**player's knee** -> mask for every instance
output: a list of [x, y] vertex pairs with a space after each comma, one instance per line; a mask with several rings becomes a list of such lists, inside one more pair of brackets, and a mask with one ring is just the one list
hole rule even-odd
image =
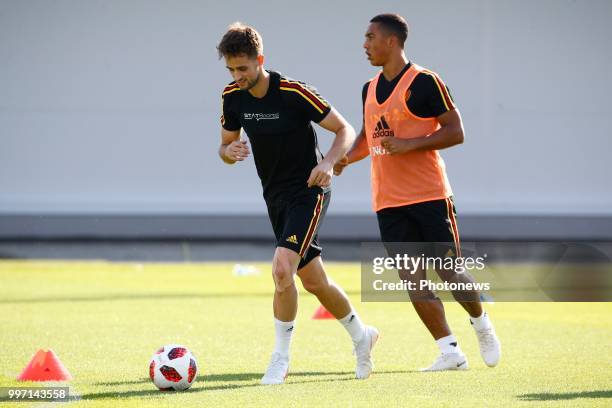
[[436, 269], [436, 271], [439, 277], [445, 282], [452, 283], [457, 282], [459, 281], [459, 277], [457, 273], [452, 269]]
[[285, 292], [286, 290], [294, 285], [294, 282], [292, 278], [287, 277], [283, 277], [283, 278], [275, 280], [275, 289], [279, 292]]
[[273, 277], [275, 284], [277, 290], [281, 292], [294, 284], [294, 267], [292, 264], [291, 260], [286, 257], [282, 256], [275, 256], [273, 264]]
[[273, 276], [276, 287], [277, 290], [282, 292], [293, 284], [293, 276], [289, 268], [282, 266], [278, 266], [274, 268]]

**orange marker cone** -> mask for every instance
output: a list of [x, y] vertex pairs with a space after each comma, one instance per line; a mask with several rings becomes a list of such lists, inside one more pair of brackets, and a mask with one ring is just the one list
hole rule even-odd
[[316, 320], [329, 319], [335, 319], [335, 317], [322, 305], [318, 307], [318, 308], [315, 312], [312, 317], [312, 319]]
[[67, 381], [72, 380], [72, 376], [70, 374], [56, 355], [51, 349], [47, 351], [40, 349], [32, 358], [27, 366], [17, 378], [20, 381]]

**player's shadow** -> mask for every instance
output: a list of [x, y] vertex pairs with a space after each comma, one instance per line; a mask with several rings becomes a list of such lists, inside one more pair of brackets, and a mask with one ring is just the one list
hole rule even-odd
[[[270, 293], [266, 292], [251, 292], [247, 293], [151, 293], [129, 294], [100, 294], [84, 296], [58, 297], [22, 298], [8, 299], [0, 299], [0, 304], [30, 304], [45, 303], [66, 302], [70, 303], [75, 302], [98, 302], [119, 301], [128, 300], [132, 301], [137, 300], [173, 300], [177, 299], [181, 300], [227, 298], [241, 298], [252, 297], [263, 298], [270, 297]], [[359, 291], [344, 291], [349, 295], [360, 295]]]
[[[198, 381], [210, 382], [219, 381], [228, 381], [232, 382], [241, 381], [248, 381], [256, 379], [261, 378], [262, 373], [229, 373], [227, 374], [208, 374], [198, 375]], [[142, 378], [137, 380], [121, 381], [111, 382], [101, 382], [95, 383], [95, 385], [116, 386], [133, 384], [137, 384], [148, 383], [152, 381], [147, 377]]]
[[[255, 383], [231, 383], [234, 382], [260, 380], [263, 373], [259, 372], [257, 373], [241, 373], [213, 374], [200, 376], [198, 381], [195, 386], [183, 392], [192, 393], [217, 390], [229, 390], [261, 386], [259, 382]], [[289, 378], [287, 385], [308, 383], [329, 382], [330, 380], [329, 376], [337, 376], [331, 381], [350, 381], [355, 380], [353, 371], [337, 371], [333, 372], [321, 371], [302, 371], [300, 372], [291, 372]], [[156, 389], [151, 389], [147, 390], [114, 391], [82, 394], [81, 399], [85, 400], [92, 399], [125, 398], [144, 396], [161, 396], [165, 394], [171, 394], [174, 392], [161, 392]], [[97, 383], [94, 385], [118, 386], [123, 385], [149, 383], [151, 380], [148, 378], [142, 378], [138, 380], [114, 382], [103, 382]], [[377, 371], [375, 375], [394, 374], [400, 374], [411, 373], [411, 371]], [[217, 385], [209, 384], [213, 382], [226, 382], [226, 384]], [[300, 377], [305, 378], [294, 382], [290, 379]], [[311, 378], [309, 377], [326, 377], [324, 378]]]
[[[212, 374], [204, 374], [198, 376], [199, 381], [210, 382], [224, 381], [229, 382], [250, 381], [260, 379], [264, 372], [258, 372], [256, 373], [234, 373]], [[290, 377], [303, 377], [326, 376], [353, 376], [355, 372], [351, 371], [302, 371], [296, 372], [290, 371]], [[143, 377], [139, 379], [134, 380], [107, 382], [98, 382], [93, 385], [116, 386], [147, 383], [152, 381], [147, 377]], [[403, 371], [375, 371], [375, 374], [400, 374], [418, 372], [411, 370], [407, 370]]]
[[542, 401], [565, 400], [570, 400], [584, 398], [612, 398], [612, 390], [599, 390], [597, 391], [569, 392], [567, 393], [535, 393], [518, 395], [517, 398], [523, 401]]
[[[117, 398], [126, 398], [146, 396], [148, 397], [157, 396], [161, 396], [175, 393], [172, 391], [161, 392], [156, 389], [150, 389], [146, 390], [118, 391], [91, 393], [82, 394], [81, 399], [86, 400]], [[203, 387], [195, 386], [187, 390], [180, 392], [183, 393], [196, 393], [205, 391], [220, 390], [229, 390], [233, 389], [258, 386], [260, 384], [252, 384], [228, 384], [216, 386], [208, 386], [204, 385]]]

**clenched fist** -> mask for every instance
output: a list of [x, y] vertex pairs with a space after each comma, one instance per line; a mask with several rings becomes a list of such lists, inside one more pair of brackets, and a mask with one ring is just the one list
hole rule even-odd
[[233, 161], [242, 161], [250, 155], [250, 150], [246, 140], [236, 140], [227, 145], [224, 153], [225, 157]]
[[411, 148], [411, 140], [407, 139], [402, 139], [394, 137], [385, 137], [381, 139], [381, 145], [389, 154], [393, 155], [402, 154], [408, 152]]
[[310, 176], [307, 181], [308, 187], [319, 186], [325, 188], [330, 186], [333, 173], [333, 166], [325, 160], [323, 160], [312, 170]]
[[342, 172], [347, 165], [348, 167], [349, 162], [348, 158], [345, 154], [341, 159], [337, 161], [333, 168], [334, 174], [334, 175], [339, 176]]

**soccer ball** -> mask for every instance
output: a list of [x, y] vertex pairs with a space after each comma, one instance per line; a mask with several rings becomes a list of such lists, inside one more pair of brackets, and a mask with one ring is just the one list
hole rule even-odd
[[154, 384], [162, 391], [175, 390], [184, 390], [189, 388], [194, 382], [196, 378], [198, 369], [196, 359], [190, 351], [184, 346], [175, 344], [171, 344], [160, 348], [152, 357], [149, 366], [149, 375]]

